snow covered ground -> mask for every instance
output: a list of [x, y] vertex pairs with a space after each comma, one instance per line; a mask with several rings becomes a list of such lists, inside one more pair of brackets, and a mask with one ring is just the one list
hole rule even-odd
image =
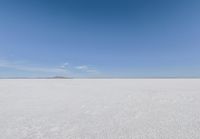
[[200, 79], [65, 79], [16, 79], [2, 80], [0, 82], [0, 139], [200, 139]]

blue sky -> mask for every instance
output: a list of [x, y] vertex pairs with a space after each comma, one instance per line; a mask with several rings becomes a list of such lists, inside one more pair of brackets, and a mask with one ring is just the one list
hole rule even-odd
[[192, 77], [200, 77], [200, 6], [200, 2], [196, 0], [168, 0], [164, 1], [160, 0], [20, 0], [0, 0], [0, 77], [17, 77], [54, 76], [93, 77]]

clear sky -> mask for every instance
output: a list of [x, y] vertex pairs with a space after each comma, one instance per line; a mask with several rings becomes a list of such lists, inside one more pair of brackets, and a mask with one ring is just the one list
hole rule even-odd
[[54, 76], [59, 75], [79, 77], [92, 77], [90, 76], [110, 77], [190, 77], [188, 76], [200, 77], [200, 1], [196, 0], [0, 0], [0, 77], [17, 77], [26, 76], [30, 77], [37, 76]]

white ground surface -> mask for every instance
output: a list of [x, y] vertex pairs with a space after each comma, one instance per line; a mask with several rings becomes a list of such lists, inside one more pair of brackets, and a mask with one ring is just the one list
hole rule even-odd
[[56, 80], [18, 80], [0, 80], [0, 139], [200, 139], [200, 80], [196, 79], [78, 79]]

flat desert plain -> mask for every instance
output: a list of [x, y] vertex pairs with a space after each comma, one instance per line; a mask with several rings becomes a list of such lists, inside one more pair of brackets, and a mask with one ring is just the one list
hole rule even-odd
[[0, 139], [200, 139], [200, 79], [0, 79]]

